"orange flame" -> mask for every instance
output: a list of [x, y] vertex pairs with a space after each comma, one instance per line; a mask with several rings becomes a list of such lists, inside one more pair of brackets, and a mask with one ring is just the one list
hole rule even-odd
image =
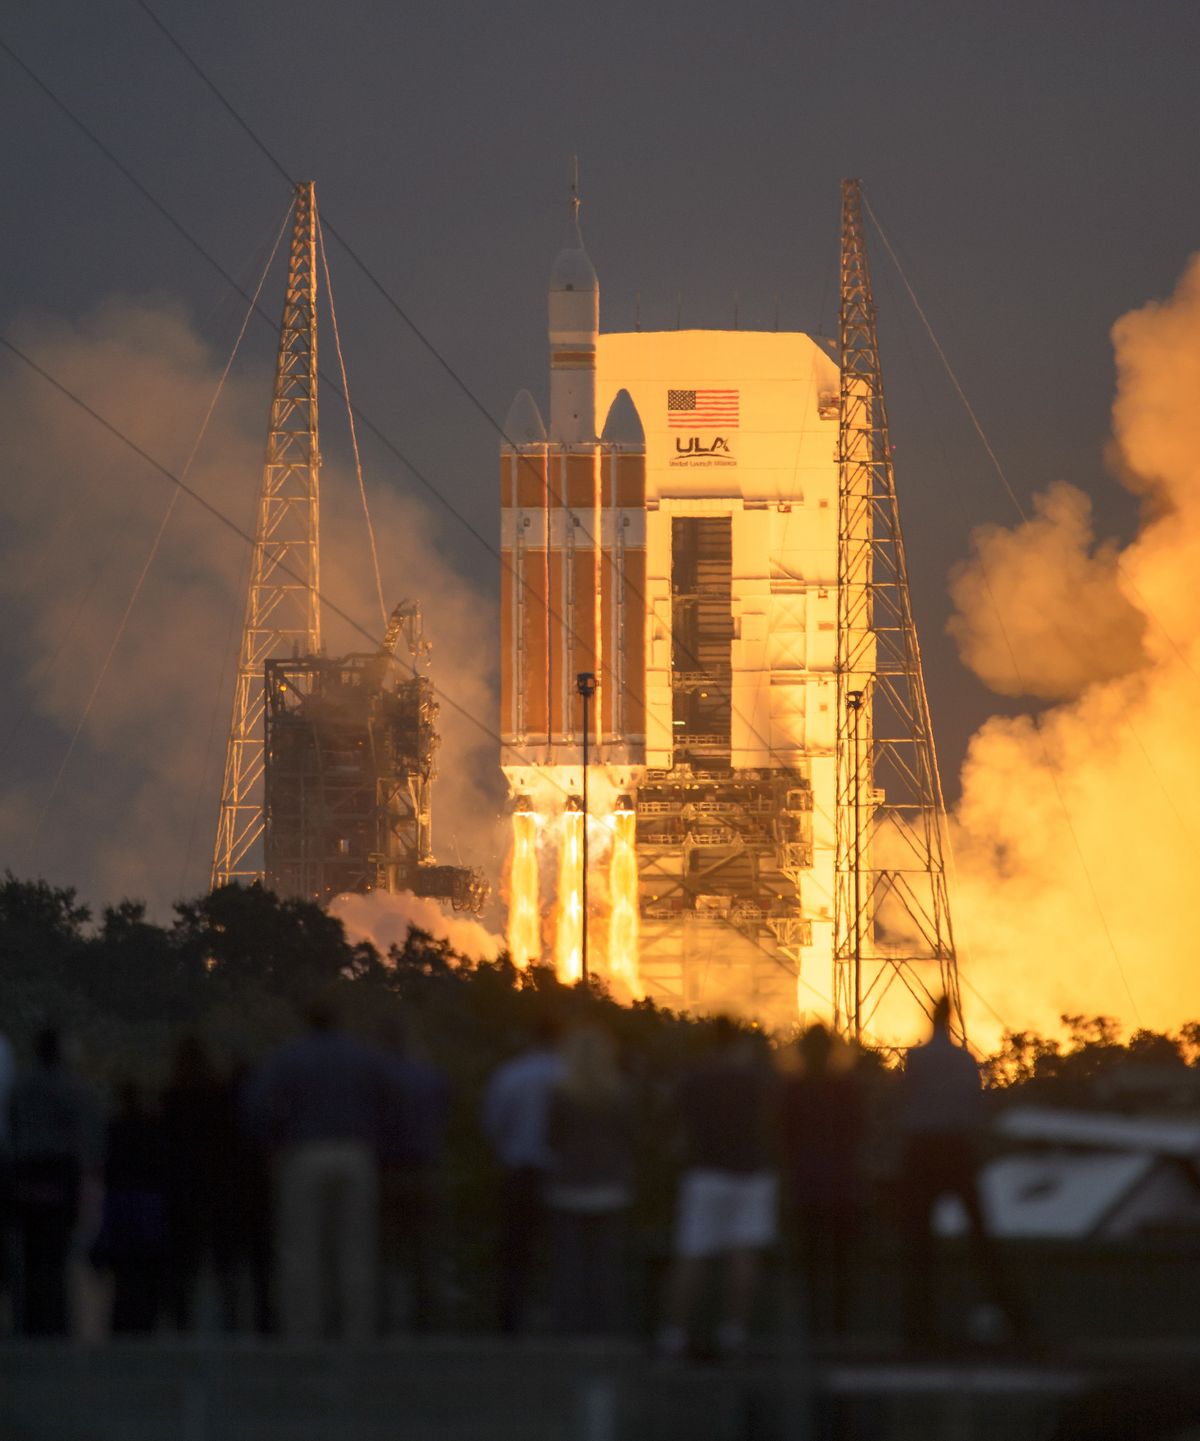
[[555, 962], [558, 979], [565, 984], [575, 984], [582, 976], [582, 932], [583, 920], [581, 872], [584, 816], [580, 811], [567, 811], [562, 815], [557, 898], [557, 919], [555, 943]]
[[514, 964], [522, 969], [540, 960], [541, 951], [537, 841], [538, 817], [533, 812], [517, 811], [512, 814], [513, 831], [510, 874], [510, 892], [507, 931], [508, 948]]
[[610, 979], [619, 987], [628, 989], [632, 998], [640, 999], [644, 993], [640, 982], [639, 953], [638, 875], [636, 853], [636, 817], [634, 811], [618, 811], [613, 814], [614, 830], [609, 872], [611, 907], [609, 926], [608, 967]]

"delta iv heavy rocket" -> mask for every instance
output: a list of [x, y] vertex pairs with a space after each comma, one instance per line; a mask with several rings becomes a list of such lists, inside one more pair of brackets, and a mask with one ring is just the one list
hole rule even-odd
[[[538, 826], [555, 816], [561, 853], [555, 950], [560, 971], [570, 978], [578, 974], [583, 920], [574, 877], [583, 867], [583, 698], [577, 686], [580, 675], [594, 676], [595, 691], [589, 702], [591, 824], [603, 831], [625, 828], [632, 851], [632, 796], [644, 767], [645, 731], [644, 635], [645, 539], [645, 440], [638, 413], [627, 391], [616, 394], [598, 437], [596, 422], [596, 352], [599, 323], [598, 281], [572, 216], [574, 235], [555, 261], [549, 285], [550, 409], [548, 433], [530, 392], [520, 391], [507, 418], [501, 456], [502, 558], [501, 641], [502, 765], [516, 803], [509, 946], [519, 965], [540, 958], [542, 948], [536, 867]], [[636, 914], [636, 865], [624, 904]], [[612, 835], [599, 835], [600, 852], [609, 852]], [[603, 948], [614, 971], [612, 937]]]
[[[551, 960], [565, 982], [579, 978], [586, 892], [588, 965], [623, 999], [644, 994], [675, 1008], [734, 1010], [772, 1024], [795, 1024], [800, 969], [827, 977], [832, 955], [838, 370], [828, 344], [799, 333], [681, 330], [600, 335], [598, 278], [581, 240], [574, 201], [571, 236], [554, 263], [549, 284], [550, 407], [547, 425], [527, 390], [511, 406], [501, 450], [501, 760], [513, 800], [507, 941], [517, 966]], [[588, 712], [587, 888], [583, 886], [583, 699], [576, 685], [581, 673], [596, 677]]]

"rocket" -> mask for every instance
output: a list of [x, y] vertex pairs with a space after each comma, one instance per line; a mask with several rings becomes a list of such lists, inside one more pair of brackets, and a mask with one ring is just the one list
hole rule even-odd
[[599, 329], [599, 285], [578, 227], [578, 197], [572, 192], [570, 236], [553, 264], [549, 284], [550, 407], [548, 427], [528, 390], [519, 392], [506, 419], [501, 447], [501, 763], [519, 808], [560, 811], [582, 791], [583, 700], [576, 686], [581, 672], [595, 675], [595, 697], [589, 704], [589, 771], [594, 784], [599, 770], [616, 795], [631, 795], [645, 769], [645, 697], [646, 451], [643, 425], [628, 391], [618, 392], [597, 434], [596, 351]]

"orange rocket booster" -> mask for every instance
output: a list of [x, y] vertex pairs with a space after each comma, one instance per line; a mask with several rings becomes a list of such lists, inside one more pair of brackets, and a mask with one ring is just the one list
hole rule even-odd
[[555, 260], [549, 287], [550, 407], [548, 428], [528, 391], [519, 394], [508, 417], [501, 452], [502, 557], [501, 626], [501, 700], [502, 764], [515, 791], [529, 794], [546, 768], [578, 768], [581, 762], [582, 716], [575, 678], [584, 671], [596, 676], [596, 696], [590, 719], [595, 763], [619, 771], [613, 780], [626, 791], [644, 762], [645, 706], [645, 437], [629, 393], [619, 392], [597, 437], [595, 364], [599, 319], [598, 281], [578, 233], [573, 210], [571, 240]]

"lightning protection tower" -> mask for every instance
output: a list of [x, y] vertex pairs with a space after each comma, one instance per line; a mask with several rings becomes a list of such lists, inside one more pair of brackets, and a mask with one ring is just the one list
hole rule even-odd
[[313, 182], [297, 185], [287, 281], [266, 452], [211, 875], [212, 887], [261, 877], [260, 843], [263, 831], [264, 715], [264, 666], [269, 659], [297, 655], [316, 656], [320, 650], [319, 577], [319, 472], [316, 305], [316, 208]]
[[861, 182], [843, 181], [841, 264], [837, 676], [837, 767], [834, 962], [836, 1027], [846, 1038], [863, 1039], [888, 995], [899, 985], [921, 1012], [928, 1016], [939, 993], [949, 996], [955, 1028], [961, 1032], [961, 1008], [946, 876], [945, 814], [910, 593], [894, 478], [871, 284], [863, 232]]

